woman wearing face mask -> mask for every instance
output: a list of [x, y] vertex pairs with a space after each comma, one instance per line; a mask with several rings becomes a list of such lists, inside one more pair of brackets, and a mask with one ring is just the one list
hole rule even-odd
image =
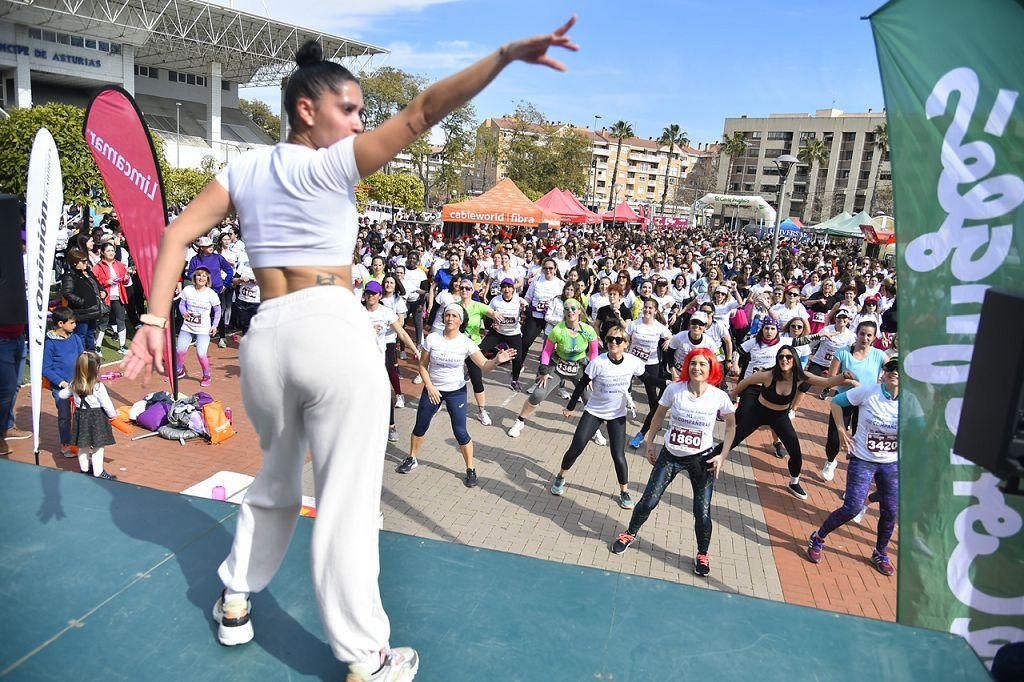
[[566, 35], [573, 21], [550, 34], [514, 42], [422, 92], [391, 119], [362, 134], [363, 95], [357, 81], [343, 66], [323, 59], [322, 47], [311, 41], [296, 55], [299, 68], [289, 76], [283, 103], [292, 129], [287, 142], [236, 157], [164, 233], [143, 328], [135, 337], [125, 363], [126, 376], [162, 368], [163, 336], [185, 246], [234, 210], [246, 235], [248, 251], [264, 300], [240, 349], [243, 398], [264, 450], [263, 468], [243, 499], [232, 552], [219, 571], [226, 588], [214, 608], [220, 642], [240, 645], [254, 638], [249, 593], [265, 588], [278, 569], [296, 525], [302, 492], [294, 477], [308, 448], [313, 454], [319, 513], [311, 551], [316, 593], [332, 652], [349, 667], [347, 682], [414, 677], [419, 663], [415, 651], [389, 647], [390, 625], [378, 594], [378, 518], [387, 430], [387, 378], [367, 315], [353, 292], [352, 259], [358, 227], [354, 189], [360, 180], [379, 169], [433, 125], [480, 93], [510, 62], [519, 60], [563, 70], [565, 66], [547, 54], [549, 47], [578, 48]]

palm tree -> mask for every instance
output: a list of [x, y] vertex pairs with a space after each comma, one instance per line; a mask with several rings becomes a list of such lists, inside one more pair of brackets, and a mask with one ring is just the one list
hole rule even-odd
[[614, 191], [621, 152], [621, 148], [623, 139], [633, 137], [634, 133], [631, 124], [622, 120], [620, 120], [611, 126], [609, 131], [611, 136], [618, 139], [617, 147], [616, 160], [613, 169], [613, 173], [609, 190], [608, 210], [612, 210], [615, 197]]
[[[874, 139], [874, 147], [882, 153], [883, 155], [889, 151], [889, 144], [887, 122], [875, 126], [873, 131]], [[877, 190], [878, 180], [878, 173], [876, 172], [871, 194], [872, 196], [871, 206], [869, 208], [869, 212], [873, 212], [875, 201], [875, 194]]]
[[[725, 141], [722, 147], [722, 151], [729, 156], [729, 164], [727, 178], [727, 186], [726, 191], [729, 192], [729, 186], [734, 168], [735, 160], [745, 153], [748, 145], [744, 133], [736, 130], [731, 136], [726, 136]], [[738, 212], [738, 208], [733, 211], [733, 220], [735, 220], [736, 213]], [[740, 188], [742, 191], [742, 180]]]
[[659, 212], [664, 215], [664, 208], [667, 192], [669, 175], [676, 148], [690, 145], [687, 133], [681, 130], [679, 124], [671, 124], [664, 128], [658, 143], [669, 147], [668, 163], [665, 174]]
[[816, 177], [816, 172], [817, 166], [828, 162], [830, 151], [829, 146], [821, 139], [815, 137], [800, 148], [797, 155], [799, 160], [811, 166], [810, 174], [812, 178]]

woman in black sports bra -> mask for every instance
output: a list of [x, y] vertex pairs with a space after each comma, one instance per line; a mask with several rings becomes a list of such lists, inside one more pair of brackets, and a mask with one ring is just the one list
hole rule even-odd
[[797, 394], [799, 385], [804, 382], [824, 388], [843, 384], [858, 385], [853, 374], [848, 372], [828, 379], [806, 374], [796, 358], [796, 353], [791, 346], [783, 345], [777, 352], [775, 366], [770, 369], [754, 373], [735, 386], [729, 395], [734, 399], [747, 388], [758, 385], [763, 387], [751, 409], [746, 410], [737, 427], [732, 445], [733, 449], [757, 429], [769, 425], [782, 442], [790, 457], [788, 464], [791, 480], [788, 487], [792, 495], [805, 500], [808, 495], [799, 482], [802, 465], [802, 457], [799, 439], [789, 416], [791, 405]]

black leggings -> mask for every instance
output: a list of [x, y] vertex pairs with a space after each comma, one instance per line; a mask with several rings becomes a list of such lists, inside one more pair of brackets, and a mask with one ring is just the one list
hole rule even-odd
[[485, 390], [482, 377], [482, 370], [472, 359], [467, 357], [465, 364], [475, 394], [483, 393]]
[[532, 346], [537, 337], [542, 333], [546, 325], [544, 318], [535, 318], [528, 314], [523, 325], [523, 355], [529, 353]]
[[802, 456], [800, 442], [789, 415], [789, 410], [774, 410], [766, 407], [758, 401], [755, 397], [750, 405], [744, 409], [743, 416], [738, 425], [731, 448], [734, 448], [761, 426], [770, 426], [776, 435], [782, 442], [789, 455], [788, 468], [792, 477], [799, 477], [802, 467]]
[[602, 422], [607, 425], [608, 433], [608, 441], [618, 483], [622, 485], [628, 484], [628, 467], [625, 456], [626, 416], [608, 420], [597, 417], [585, 410], [578, 424], [569, 448], [563, 457], [561, 464], [561, 470], [569, 470], [583, 451], [587, 444], [596, 433]]
[[658, 407], [658, 401], [665, 386], [665, 382], [663, 381], [659, 364], [648, 364], [640, 378], [645, 390], [649, 408], [649, 412], [642, 426], [641, 431], [646, 434], [650, 427], [654, 414]]
[[[828, 462], [833, 462], [837, 458], [840, 448], [840, 441], [837, 424], [836, 424], [830, 413], [825, 450]], [[850, 405], [842, 408], [843, 414], [844, 429], [849, 427], [852, 434], [856, 433], [858, 427], [859, 417], [859, 406]]]
[[525, 358], [525, 354], [523, 348], [523, 338], [521, 334], [509, 335], [505, 335], [492, 331], [485, 336], [479, 346], [481, 351], [486, 355], [490, 352], [497, 350], [498, 346], [502, 344], [516, 351], [516, 355], [512, 362], [512, 372], [511, 377], [512, 381], [518, 381], [520, 376]]

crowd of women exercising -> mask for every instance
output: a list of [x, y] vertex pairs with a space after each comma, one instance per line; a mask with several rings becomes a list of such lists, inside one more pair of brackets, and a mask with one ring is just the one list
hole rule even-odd
[[[832, 399], [822, 480], [833, 481], [842, 444], [849, 453], [845, 501], [808, 540], [807, 558], [819, 562], [829, 533], [850, 520], [860, 523], [869, 502], [880, 504], [880, 517], [873, 566], [886, 576], [895, 573], [887, 551], [898, 511], [897, 442], [898, 371], [895, 274], [890, 263], [861, 255], [853, 245], [809, 241], [783, 242], [773, 262], [770, 240], [711, 227], [681, 231], [619, 227], [566, 226], [546, 234], [482, 225], [459, 237], [421, 230], [410, 223], [371, 223], [364, 217], [356, 247], [354, 285], [363, 298], [381, 345], [393, 390], [389, 440], [398, 441], [393, 408], [405, 406], [397, 365], [403, 357], [418, 361], [413, 383], [423, 385], [407, 455], [396, 469], [404, 475], [413, 471], [433, 418], [443, 403], [466, 466], [465, 486], [478, 486], [468, 421], [470, 383], [480, 423], [492, 425], [482, 375], [510, 361], [509, 387], [524, 395], [515, 420], [500, 425], [511, 439], [521, 437], [541, 402], [558, 399], [568, 420], [582, 402], [583, 413], [550, 485], [550, 494], [563, 495], [573, 466], [590, 441], [609, 448], [618, 484], [617, 505], [633, 512], [628, 526], [610, 546], [614, 554], [626, 551], [676, 475], [685, 471], [692, 486], [697, 549], [693, 569], [698, 576], [710, 573], [711, 505], [714, 482], [733, 449], [758, 429], [770, 429], [775, 457], [787, 460], [790, 494], [804, 500], [802, 445], [792, 421], [804, 400]], [[641, 498], [635, 502], [629, 492], [627, 445], [645, 456], [654, 467]], [[538, 361], [534, 381], [526, 383], [523, 374], [527, 359]], [[627, 432], [627, 414], [640, 426], [632, 439]]]

